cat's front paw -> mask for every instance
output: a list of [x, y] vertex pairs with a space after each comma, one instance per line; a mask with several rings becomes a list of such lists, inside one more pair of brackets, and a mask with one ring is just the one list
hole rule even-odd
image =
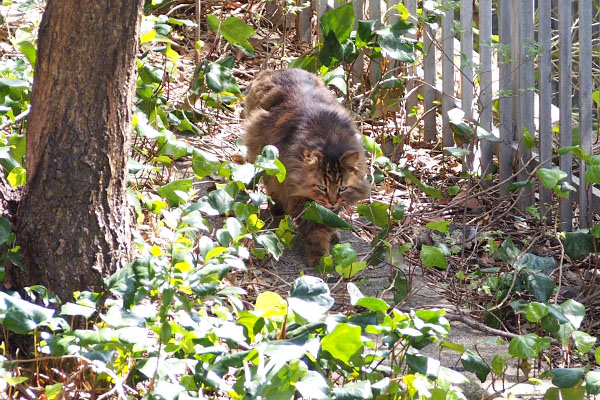
[[322, 256], [322, 254], [312, 253], [310, 253], [306, 256], [308, 268], [309, 267], [314, 267], [318, 265]]
[[341, 242], [341, 237], [339, 232], [337, 231], [335, 231], [331, 233], [330, 241], [333, 245], [337, 244]]

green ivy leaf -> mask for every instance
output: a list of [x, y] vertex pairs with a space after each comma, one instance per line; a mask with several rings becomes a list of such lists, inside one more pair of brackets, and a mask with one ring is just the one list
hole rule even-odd
[[503, 242], [498, 250], [498, 254], [502, 261], [506, 262], [512, 265], [516, 262], [519, 255], [520, 251], [514, 244], [510, 235]]
[[414, 28], [411, 23], [404, 21], [400, 21], [391, 26], [386, 26], [376, 31], [377, 41], [381, 47], [383, 54], [393, 59], [403, 62], [409, 62], [411, 63], [415, 61], [414, 52], [414, 42], [406, 37], [406, 33], [413, 32]]
[[[578, 146], [564, 146], [560, 147], [556, 150], [557, 154], [562, 155], [569, 153], [573, 154], [573, 155], [582, 160], [587, 161], [589, 157], [585, 151], [582, 147], [577, 145]], [[591, 164], [594, 165], [593, 161]]]
[[362, 204], [357, 205], [357, 212], [362, 216], [371, 222], [375, 225], [382, 228], [387, 226], [389, 223], [389, 218], [388, 211], [390, 207], [389, 204], [385, 204], [378, 201], [375, 201], [368, 205]]
[[266, 145], [262, 150], [261, 155], [257, 155], [254, 165], [257, 168], [263, 169], [269, 176], [275, 175], [280, 183], [284, 181], [286, 176], [286, 169], [279, 159], [278, 161], [279, 152], [276, 147], [271, 145]]
[[330, 227], [343, 229], [350, 230], [351, 228], [349, 224], [332, 211], [317, 203], [314, 202], [306, 203], [304, 207], [305, 211], [303, 213], [301, 218], [304, 220], [311, 221], [326, 225]]
[[362, 297], [357, 300], [355, 305], [366, 308], [373, 311], [385, 312], [391, 307], [383, 300], [378, 298], [370, 297]]
[[181, 195], [188, 193], [192, 186], [193, 179], [190, 178], [175, 180], [161, 187], [157, 190], [158, 194], [165, 198], [171, 206], [176, 206], [187, 201], [187, 199]]
[[330, 399], [329, 392], [329, 387], [326, 379], [319, 373], [317, 371], [309, 370], [295, 385], [295, 386], [302, 398], [308, 398], [316, 400], [326, 400]]
[[596, 369], [588, 372], [585, 379], [586, 381], [586, 390], [589, 395], [595, 395], [600, 394], [600, 370]]
[[526, 305], [525, 309], [526, 317], [528, 321], [533, 323], [538, 322], [548, 314], [548, 307], [546, 304], [537, 302], [531, 302]]
[[334, 8], [322, 15], [319, 21], [320, 21], [320, 26], [324, 37], [328, 36], [330, 32], [333, 32], [335, 36], [339, 41], [339, 43], [343, 43], [349, 38], [352, 31], [355, 19], [353, 6], [350, 2], [340, 7]]
[[42, 307], [26, 301], [19, 298], [10, 296], [4, 292], [0, 292], [0, 322], [4, 328], [18, 334], [28, 334], [34, 331], [42, 323], [51, 319], [54, 314], [54, 310]]
[[567, 174], [559, 169], [554, 169], [540, 168], [536, 173], [539, 178], [544, 186], [548, 189], [554, 189], [558, 182], [567, 177]]
[[550, 297], [551, 296], [555, 286], [555, 282], [553, 278], [541, 272], [533, 271], [530, 269], [523, 269], [519, 272], [519, 276], [522, 280], [526, 289], [542, 302], [547, 302]]
[[27, 81], [19, 79], [11, 78], [0, 78], [0, 89], [4, 88], [8, 88], [13, 89], [17, 91], [23, 91], [31, 88], [31, 85]]
[[211, 192], [207, 197], [208, 203], [211, 207], [217, 211], [217, 214], [223, 214], [230, 211], [234, 201], [233, 197], [224, 189], [220, 188]]
[[535, 145], [535, 139], [534, 137], [528, 129], [529, 128], [523, 127], [523, 141], [525, 145], [528, 149], [532, 149]]
[[476, 134], [478, 139], [481, 140], [485, 140], [494, 143], [501, 143], [501, 139], [499, 137], [492, 133], [487, 131], [481, 127], [480, 126], [476, 126]]
[[284, 247], [278, 237], [272, 232], [266, 232], [256, 237], [256, 241], [261, 245], [277, 260], [278, 260], [283, 253]]
[[594, 244], [593, 236], [589, 234], [587, 230], [581, 230], [574, 232], [566, 232], [563, 241], [565, 252], [568, 256], [575, 260], [580, 259], [596, 251]]
[[23, 41], [17, 44], [22, 54], [26, 57], [33, 69], [35, 69], [37, 55], [37, 51], [35, 45], [28, 41]]
[[193, 149], [192, 165], [192, 169], [195, 176], [199, 179], [204, 178], [204, 177], [216, 172], [219, 170], [221, 163], [216, 157], [210, 154], [198, 149]]
[[45, 386], [45, 388], [44, 392], [46, 396], [49, 400], [55, 399], [63, 390], [63, 383], [56, 383], [58, 384], [54, 384]]
[[471, 153], [469, 149], [461, 147], [445, 147], [444, 150], [448, 151], [449, 154], [455, 157], [460, 158], [464, 157], [470, 154]]
[[254, 49], [248, 40], [251, 35], [255, 33], [254, 29], [238, 17], [229, 17], [221, 23], [215, 15], [212, 14], [207, 16], [207, 22], [211, 31], [215, 32], [219, 31], [219, 24], [220, 26], [220, 32], [227, 41], [233, 44], [238, 44], [248, 52], [253, 53]]
[[225, 92], [235, 94], [241, 94], [241, 91], [233, 74], [231, 69], [223, 65], [219, 62], [208, 62], [205, 72], [205, 76], [207, 85], [210, 89], [218, 93]]
[[574, 342], [577, 349], [580, 353], [585, 354], [589, 352], [594, 346], [596, 342], [596, 338], [584, 332], [580, 331], [576, 331], [572, 333]]
[[506, 365], [506, 361], [505, 357], [500, 355], [497, 355], [493, 357], [491, 364], [492, 370], [496, 376], [502, 376], [504, 369]]
[[537, 335], [532, 333], [527, 335], [518, 336], [512, 339], [509, 345], [509, 353], [511, 356], [523, 359], [530, 358], [534, 358], [538, 356], [539, 351], [537, 347], [537, 341], [540, 337]]
[[356, 260], [357, 256], [356, 252], [350, 243], [339, 243], [341, 244], [336, 244], [333, 248], [331, 253], [336, 263], [346, 266], [351, 264]]
[[95, 307], [91, 307], [74, 303], [64, 303], [61, 307], [60, 315], [79, 316], [83, 316], [85, 318], [90, 318], [96, 311]]
[[466, 371], [474, 373], [481, 382], [484, 383], [487, 377], [490, 372], [490, 368], [488, 366], [481, 357], [474, 352], [470, 350], [466, 350], [461, 357], [461, 362]]
[[0, 217], [0, 245], [7, 243], [10, 238], [12, 233], [10, 221], [4, 217]]
[[372, 41], [375, 36], [375, 29], [377, 22], [376, 20], [360, 20], [357, 25], [357, 29], [356, 42], [358, 49], [362, 48], [368, 45]]
[[323, 337], [321, 341], [321, 349], [328, 352], [331, 356], [347, 365], [349, 365], [350, 358], [362, 352], [363, 348], [363, 343], [361, 339], [361, 327], [343, 323], [339, 323], [332, 332]]
[[402, 170], [402, 174], [411, 182], [421, 189], [425, 193], [430, 196], [435, 198], [442, 199], [443, 196], [440, 190], [431, 186], [427, 185], [423, 183], [417, 178], [409, 172], [407, 168]]
[[330, 296], [329, 287], [320, 278], [309, 276], [302, 276], [295, 280], [290, 291], [290, 295], [288, 299], [289, 308], [302, 317], [311, 322], [314, 322], [322, 318], [325, 314], [334, 304], [334, 299]]
[[320, 50], [318, 57], [319, 62], [324, 66], [329, 67], [335, 66], [339, 62], [343, 60], [343, 48], [339, 40], [336, 36], [333, 30], [324, 35], [323, 44]]
[[366, 380], [362, 380], [360, 381], [356, 381], [346, 384], [342, 387], [333, 389], [333, 395], [336, 400], [353, 400], [368, 399], [372, 399], [373, 397], [372, 387], [370, 381]]
[[585, 372], [585, 368], [559, 368], [548, 371], [552, 377], [552, 383], [560, 388], [570, 388], [578, 384], [578, 383], [582, 378]]
[[600, 184], [600, 165], [589, 165], [586, 171], [585, 180], [586, 184]]
[[583, 319], [585, 315], [585, 306], [582, 304], [572, 299], [570, 299], [559, 305], [563, 315], [568, 319], [575, 329], [579, 328]]
[[15, 188], [20, 186], [26, 183], [27, 179], [27, 174], [25, 168], [21, 167], [22, 166], [17, 166], [11, 170], [7, 177], [7, 179], [11, 186]]
[[448, 232], [448, 228], [451, 223], [450, 221], [433, 221], [426, 224], [426, 227], [430, 229], [435, 230], [441, 233], [446, 233]]
[[359, 262], [354, 262], [348, 265], [342, 265], [340, 264], [335, 267], [336, 272], [337, 272], [345, 278], [349, 279], [353, 277], [365, 268], [367, 264], [364, 260]]
[[330, 70], [323, 76], [323, 80], [325, 84], [329, 86], [333, 86], [337, 88], [346, 96], [347, 93], [346, 75], [343, 66], [338, 66], [336, 69]]
[[544, 396], [544, 400], [584, 400], [586, 389], [581, 386], [570, 388], [562, 388], [552, 387], [548, 388]]
[[420, 256], [421, 260], [425, 266], [430, 267], [435, 267], [443, 269], [447, 269], [448, 268], [446, 257], [442, 250], [437, 247], [425, 245], [422, 245]]
[[243, 183], [247, 186], [254, 178], [256, 170], [253, 164], [233, 164], [229, 164], [231, 171], [231, 180], [238, 181]]

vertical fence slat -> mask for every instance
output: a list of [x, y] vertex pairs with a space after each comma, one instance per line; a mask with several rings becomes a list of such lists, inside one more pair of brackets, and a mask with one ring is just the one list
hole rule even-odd
[[[579, 0], [579, 69], [580, 137], [580, 143], [584, 150], [591, 155], [592, 147], [592, 87], [593, 85], [592, 76], [592, 5], [591, 0]], [[589, 185], [585, 184], [585, 179], [586, 167], [585, 163], [581, 162], [580, 173], [579, 197], [580, 207], [580, 214], [579, 219], [581, 227], [585, 228], [591, 225], [592, 198], [590, 195]]]
[[387, 16], [388, 14], [386, 26], [387, 25], [392, 25], [398, 22], [399, 18], [398, 14], [396, 10], [391, 10], [391, 8], [397, 5], [399, 1], [400, 0], [386, 0], [387, 9]]
[[[551, 163], [553, 134], [552, 131], [552, 79], [551, 74], [552, 70], [551, 57], [551, 0], [540, 0], [538, 4], [539, 16], [539, 40], [541, 48], [539, 67], [539, 142], [540, 161], [543, 168], [551, 168]], [[540, 211], [541, 215], [546, 217], [547, 221], [552, 221], [551, 209], [552, 199], [552, 193], [540, 184], [539, 187]]]
[[[525, 145], [523, 137], [527, 131], [531, 135], [535, 135], [534, 110], [534, 94], [535, 80], [533, 58], [532, 59], [534, 41], [533, 10], [533, 0], [521, 0], [520, 20], [521, 24], [520, 35], [520, 57], [521, 62], [520, 69], [520, 81], [519, 104], [521, 117], [520, 120], [521, 125], [516, 128], [519, 133], [521, 162], [520, 167], [524, 166], [532, 158], [532, 150]], [[533, 204], [533, 191], [531, 187], [523, 188], [519, 207], [524, 210], [528, 206]], [[524, 169], [519, 176], [519, 181], [525, 181], [529, 179], [529, 174], [534, 169], [530, 163], [529, 167]]]
[[[511, 78], [512, 105], [513, 137], [513, 141], [520, 145], [516, 152], [516, 156], [520, 159], [521, 151], [520, 147], [523, 147], [522, 140], [522, 121], [520, 109], [520, 90], [521, 56], [521, 6], [522, 0], [512, 0], [512, 5], [511, 10], [512, 14], [511, 18], [512, 24], [511, 51], [512, 61], [510, 78]], [[518, 165], [513, 165], [513, 174], [521, 166], [518, 160], [513, 159]], [[519, 179], [524, 176], [521, 175], [516, 178]]]
[[[410, 79], [407, 84], [406, 91], [408, 95], [406, 99], [405, 108], [407, 117], [406, 118], [406, 125], [411, 126], [415, 124], [416, 120], [415, 116], [409, 116], [412, 110], [417, 104], [417, 100], [416, 79]], [[404, 4], [408, 10], [411, 16], [410, 21], [417, 25], [416, 19], [417, 11], [417, 5], [416, 0], [404, 0]], [[408, 75], [412, 76], [416, 75], [416, 68], [413, 66], [409, 66], [407, 70]], [[411, 39], [417, 40], [416, 33], [411, 33], [406, 36]]]
[[[480, 0], [479, 7], [479, 47], [481, 75], [480, 76], [480, 100], [481, 104], [480, 117], [480, 126], [488, 132], [492, 132], [492, 93], [493, 89], [492, 84], [492, 59], [491, 53], [492, 31], [492, 4], [491, 0]], [[483, 140], [480, 145], [481, 147], [481, 174], [482, 178], [491, 171], [492, 159], [494, 150], [491, 141]]]
[[472, 62], [473, 58], [473, 4], [472, 0], [462, 0], [460, 9], [461, 33], [461, 38], [460, 42], [461, 46], [461, 107], [465, 114], [464, 118], [468, 120], [472, 120], [473, 88], [473, 66]]
[[510, 60], [511, 54], [507, 54], [507, 50], [511, 44], [511, 0], [499, 0], [499, 10], [500, 16], [499, 29], [501, 48], [498, 55], [498, 64], [500, 69], [499, 86], [501, 93], [499, 101], [500, 117], [500, 137], [501, 141], [500, 150], [499, 163], [501, 187], [500, 188], [501, 196], [507, 196], [509, 184], [507, 180], [512, 175], [512, 161], [513, 153], [512, 149], [513, 133], [512, 104], [512, 98], [507, 94], [512, 90], [511, 77], [511, 64]]
[[[473, 116], [474, 81], [473, 64], [473, 0], [461, 0], [460, 13], [461, 32], [460, 36], [461, 58], [460, 66], [461, 70], [460, 80], [461, 84], [461, 108], [464, 113], [464, 118], [472, 122]], [[466, 158], [466, 162], [462, 168], [478, 169], [479, 160], [475, 156], [473, 143], [468, 143], [467, 147], [471, 152]]]
[[[391, 8], [398, 4], [399, 0], [386, 0], [386, 4], [387, 8], [385, 16], [387, 16], [386, 25], [393, 25], [399, 21], [399, 16], [396, 10]], [[388, 60], [388, 65], [385, 71], [395, 70], [398, 66], [398, 62], [395, 60]]]
[[[369, 0], [369, 18], [377, 21], [376, 26], [378, 29], [381, 25], [381, 4], [380, 0]], [[376, 83], [377, 79], [378, 70], [380, 65], [380, 60], [371, 60], [369, 72], [370, 82], [372, 86]]]
[[318, 22], [321, 16], [326, 12], [327, 6], [327, 0], [311, 0], [312, 9], [315, 11], [317, 19], [317, 27], [318, 37], [322, 39], [322, 33], [320, 29], [319, 28], [319, 22]]
[[435, 36], [435, 32], [431, 24], [426, 24], [424, 28], [423, 44], [425, 53], [424, 68], [424, 79], [425, 83], [424, 94], [424, 105], [426, 114], [423, 119], [424, 121], [424, 134], [425, 140], [430, 142], [435, 141], [437, 135], [436, 122], [436, 113], [430, 110], [435, 107], [434, 103], [435, 99], [436, 70], [435, 55], [436, 47], [434, 43]]
[[[296, 30], [297, 40], [304, 42], [311, 42], [311, 21], [312, 11], [310, 5], [309, 7], [305, 7], [300, 10], [296, 18]], [[304, 0], [297, 0], [297, 6], [301, 6]]]
[[[364, 72], [364, 59], [363, 54], [359, 54], [352, 66], [352, 80], [356, 83], [361, 82]], [[358, 21], [364, 19], [363, 10], [363, 0], [352, 0], [353, 7], [355, 19], [354, 25], [354, 29], [357, 29], [358, 25]]]
[[442, 89], [443, 93], [442, 102], [442, 117], [443, 123], [442, 127], [443, 131], [442, 133], [443, 147], [452, 147], [454, 143], [449, 123], [448, 112], [455, 107], [454, 92], [454, 25], [454, 4], [448, 1], [445, 5], [445, 13], [442, 19], [442, 48], [443, 52], [442, 59]]
[[[572, 145], [572, 81], [572, 60], [571, 25], [572, 21], [571, 0], [559, 0], [559, 95], [560, 117], [560, 146], [568, 146]], [[560, 228], [564, 231], [570, 231], [572, 227], [572, 202], [570, 198], [561, 200], [560, 207]], [[567, 174], [566, 181], [572, 183], [572, 154], [568, 153], [560, 156], [560, 169]]]

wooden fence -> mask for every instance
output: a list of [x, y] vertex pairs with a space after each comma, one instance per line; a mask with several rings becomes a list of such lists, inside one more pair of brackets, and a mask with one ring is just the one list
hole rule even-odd
[[[592, 40], [598, 45], [598, 37], [592, 38], [593, 21], [598, 34], [598, 3], [593, 7], [591, 0], [479, 0], [474, 11], [473, 0], [441, 0], [442, 14], [438, 25], [426, 24], [422, 29], [425, 54], [422, 61], [422, 81], [409, 82], [407, 93], [420, 84], [426, 110], [437, 106], [435, 102], [441, 100], [442, 129], [441, 138], [444, 148], [454, 145], [447, 112], [454, 107], [462, 108], [466, 118], [496, 136], [498, 141], [481, 140], [474, 150], [476, 167], [481, 177], [491, 171], [494, 161], [498, 165], [501, 196], [508, 196], [511, 182], [535, 179], [535, 168], [556, 168], [552, 161], [553, 147], [571, 145], [573, 141], [573, 116], [578, 115], [579, 143], [588, 154], [592, 154], [593, 112], [592, 92], [599, 85], [592, 72]], [[588, 227], [592, 222], [595, 210], [594, 193], [598, 191], [585, 184], [586, 165], [577, 159], [578, 173], [573, 175], [573, 156], [569, 153], [559, 156], [559, 168], [567, 174], [565, 180], [578, 189], [569, 199], [561, 199], [559, 208], [560, 228], [571, 231], [573, 223], [573, 200], [577, 201], [579, 213], [578, 227]], [[394, 23], [395, 14], [387, 11], [401, 0], [353, 0], [356, 19], [375, 19], [383, 23]], [[313, 12], [319, 17], [329, 9], [346, 3], [338, 0], [312, 0], [311, 9], [303, 9], [296, 18], [299, 37], [307, 42], [311, 40], [311, 17]], [[553, 200], [552, 193], [537, 182], [533, 187], [520, 189], [517, 205], [522, 209], [530, 205], [539, 205], [543, 215], [549, 216], [549, 206]], [[430, 141], [439, 140], [434, 111], [424, 117], [424, 138]], [[405, 6], [414, 17], [417, 9], [417, 0], [402, 0]], [[531, 149], [525, 145], [524, 137], [529, 134], [536, 136], [536, 145]], [[414, 93], [406, 99], [406, 109], [411, 110], [417, 101]], [[362, 59], [354, 64], [355, 72], [363, 71]], [[557, 141], [553, 129], [557, 124], [560, 133]], [[474, 40], [478, 41], [478, 52], [474, 53]], [[498, 103], [497, 114], [493, 110], [494, 99]], [[578, 106], [573, 108], [573, 95]], [[573, 38], [577, 48], [573, 52]], [[578, 70], [572, 69], [574, 60]]]

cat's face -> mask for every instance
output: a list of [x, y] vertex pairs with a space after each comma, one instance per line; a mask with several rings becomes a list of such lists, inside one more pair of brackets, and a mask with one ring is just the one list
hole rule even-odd
[[293, 171], [295, 184], [291, 195], [309, 198], [329, 209], [336, 211], [344, 207], [355, 203], [367, 197], [370, 191], [370, 186], [365, 178], [366, 170], [364, 157], [357, 151], [348, 151], [342, 154], [339, 159], [334, 162], [328, 161], [319, 151], [305, 151], [303, 155], [304, 168]]

